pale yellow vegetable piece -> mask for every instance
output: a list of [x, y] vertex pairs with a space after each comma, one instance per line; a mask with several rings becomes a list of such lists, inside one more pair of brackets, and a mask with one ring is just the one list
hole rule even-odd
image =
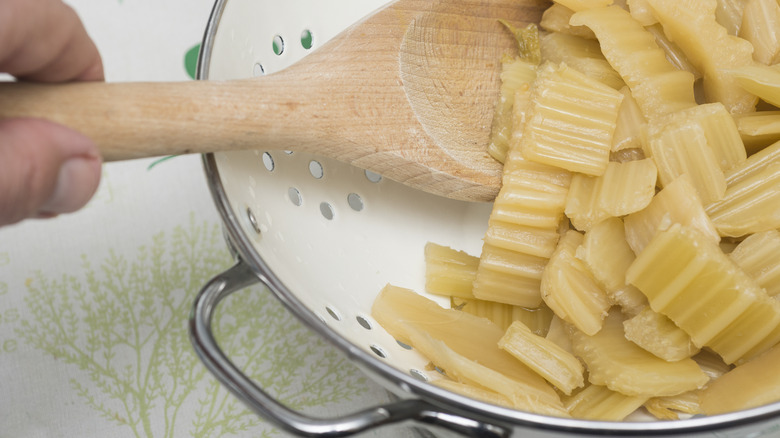
[[680, 419], [679, 413], [690, 415], [696, 415], [702, 413], [699, 399], [701, 390], [695, 390], [674, 396], [666, 397], [655, 397], [648, 400], [644, 405], [645, 409], [652, 415], [661, 420], [675, 420]]
[[770, 230], [751, 235], [741, 242], [737, 246], [729, 255], [734, 262], [756, 281], [758, 285], [764, 288], [770, 296], [780, 295], [780, 230]]
[[568, 324], [555, 314], [553, 314], [547, 334], [545, 336], [546, 339], [569, 353], [573, 354], [569, 332]]
[[576, 357], [554, 343], [534, 333], [525, 324], [516, 321], [510, 325], [505, 334], [499, 341], [498, 346], [512, 355], [536, 372], [565, 394], [570, 395], [573, 390], [584, 385], [584, 370], [582, 365]]
[[728, 186], [725, 195], [721, 200], [707, 205], [706, 209], [719, 233], [724, 236], [739, 237], [754, 233], [780, 228], [780, 190], [777, 189], [780, 184], [780, 163], [772, 163], [764, 169]]
[[764, 148], [780, 140], [780, 111], [760, 111], [752, 113], [742, 114], [735, 116], [735, 122], [748, 155], [752, 155], [760, 151]]
[[572, 15], [571, 25], [585, 25], [596, 33], [605, 57], [613, 67], [621, 76], [630, 89], [645, 117], [649, 120], [695, 105], [694, 90], [694, 77], [690, 72], [677, 70], [667, 59], [664, 52], [657, 44], [654, 36], [650, 33], [626, 11], [618, 6], [612, 6], [604, 8], [583, 11]]
[[733, 66], [725, 72], [733, 76], [736, 83], [748, 92], [760, 98], [776, 107], [780, 107], [780, 71], [779, 69], [756, 63]]
[[707, 143], [714, 155], [718, 165], [724, 172], [746, 161], [747, 154], [734, 118], [721, 103], [714, 103], [698, 105], [672, 114], [651, 124], [648, 128], [651, 136], [672, 126], [677, 126], [687, 123], [695, 123], [702, 128]]
[[661, 186], [666, 186], [682, 175], [687, 175], [702, 201], [706, 205], [722, 199], [726, 190], [726, 183], [723, 171], [719, 165], [717, 156], [709, 144], [704, 130], [701, 125], [694, 121], [685, 119], [678, 123], [666, 124], [649, 134], [648, 147], [652, 158], [658, 169], [658, 179]]
[[580, 174], [574, 174], [566, 200], [565, 213], [566, 217], [570, 220], [573, 227], [581, 231], [588, 231], [596, 224], [610, 217], [608, 213], [599, 207], [599, 198], [600, 178]]
[[544, 12], [540, 21], [540, 27], [545, 30], [551, 32], [557, 32], [564, 33], [588, 39], [596, 39], [594, 33], [588, 28], [584, 26], [574, 26], [570, 25], [570, 19], [574, 12], [570, 9], [560, 4], [555, 3], [548, 7]]
[[447, 309], [411, 290], [387, 284], [378, 294], [372, 307], [371, 315], [389, 334], [398, 340], [414, 347], [412, 340], [413, 334], [423, 332], [435, 339], [442, 341], [457, 354], [481, 364], [502, 374], [511, 379], [528, 385], [530, 394], [534, 394], [541, 401], [554, 405], [559, 397], [546, 381], [506, 352], [499, 349], [497, 343], [504, 333], [502, 329], [487, 319], [453, 309]]
[[777, 365], [780, 361], [780, 346], [776, 346], [764, 354], [751, 361], [737, 367], [712, 382], [701, 394], [701, 408], [706, 415], [713, 415], [741, 410], [759, 406], [776, 401], [780, 399], [780, 375], [777, 371]]
[[704, 94], [708, 102], [722, 102], [731, 113], [742, 113], [754, 111], [757, 100], [751, 93], [745, 91], [731, 74], [724, 70], [749, 65], [754, 62], [752, 58], [753, 47], [748, 41], [728, 34], [727, 30], [717, 22], [715, 13], [717, 6], [717, 0], [647, 0], [653, 10], [656, 17], [663, 26], [665, 34], [673, 41], [677, 43], [690, 61], [703, 75]]
[[[664, 50], [666, 57], [674, 67], [680, 70], [688, 71], [693, 75], [695, 80], [702, 79], [702, 73], [690, 62], [685, 54], [677, 44], [669, 39], [663, 31], [663, 27], [656, 22], [650, 26], [646, 25], [646, 29], [656, 38], [656, 43]], [[633, 11], [631, 16], [634, 16]]]
[[523, 158], [520, 150], [513, 144], [503, 168], [502, 187], [494, 203], [485, 238], [473, 290], [475, 298], [528, 307], [538, 307], [542, 301], [540, 290], [541, 273], [559, 238], [558, 227], [563, 218], [564, 203], [571, 179], [570, 171], [530, 161]]
[[531, 108], [531, 101], [530, 84], [525, 84], [516, 91], [515, 96], [512, 113], [512, 124], [513, 128], [510, 137], [506, 150], [502, 151], [499, 159], [490, 148], [492, 144], [489, 147], [488, 152], [500, 161], [506, 164], [509, 150], [515, 150], [517, 155], [521, 155], [520, 148], [522, 141], [522, 136]]
[[597, 41], [559, 32], [550, 32], [540, 38], [541, 53], [543, 62], [564, 63], [578, 71], [611, 87], [618, 90], [625, 86], [621, 77], [609, 64], [602, 54]]
[[613, 0], [552, 0], [556, 3], [564, 6], [576, 12], [587, 9], [598, 8], [610, 5], [613, 3]]
[[487, 318], [501, 328], [505, 330], [515, 321], [520, 321], [531, 329], [537, 335], [544, 336], [547, 332], [549, 328], [553, 313], [549, 308], [543, 305], [534, 309], [517, 306], [491, 301], [472, 299], [466, 299], [454, 297], [451, 300], [452, 308], [456, 309], [481, 317]]
[[532, 88], [532, 108], [524, 129], [521, 150], [524, 157], [528, 160], [594, 176], [603, 174], [609, 161], [609, 155], [619, 107], [623, 97], [618, 91], [563, 64], [558, 65], [546, 63], [539, 67], [537, 78]]
[[498, 102], [495, 107], [491, 130], [491, 137], [487, 151], [498, 161], [504, 162], [513, 128], [513, 108], [517, 91], [534, 80], [537, 65], [519, 58], [507, 58], [502, 61], [502, 71], [500, 75], [501, 84]]
[[780, 6], [776, 0], [748, 0], [744, 6], [742, 23], [738, 35], [752, 44], [754, 49], [753, 58], [757, 61], [770, 66], [778, 62], [780, 54]]
[[464, 383], [448, 379], [438, 379], [431, 382], [434, 385], [465, 396], [481, 401], [500, 406], [513, 407], [511, 401], [505, 396], [494, 391], [478, 386]]
[[621, 421], [638, 409], [648, 400], [648, 396], [628, 396], [611, 390], [605, 386], [589, 384], [585, 388], [569, 397], [564, 397], [563, 400], [564, 405], [573, 417], [590, 420], [609, 421]]
[[562, 405], [560, 401], [550, 397], [550, 400], [537, 398], [542, 394], [534, 387], [525, 382], [512, 379], [501, 373], [482, 364], [480, 360], [465, 357], [457, 353], [444, 342], [436, 339], [426, 332], [417, 328], [410, 328], [409, 333], [411, 345], [445, 372], [447, 376], [463, 383], [471, 385], [478, 385], [502, 395], [508, 399], [514, 408], [530, 412], [548, 415], [567, 417], [568, 413]]
[[675, 222], [695, 229], [717, 244], [720, 240], [720, 236], [706, 213], [698, 195], [686, 174], [678, 178], [658, 192], [649, 205], [641, 211], [624, 217], [625, 234], [627, 242], [635, 254], [639, 254], [655, 235], [660, 227], [667, 227]]
[[756, 348], [765, 349], [770, 347], [767, 343], [775, 338], [780, 319], [780, 302], [773, 299], [729, 259], [712, 240], [695, 231], [674, 223], [668, 229], [660, 231], [637, 257], [627, 272], [627, 280], [638, 288], [646, 295], [653, 310], [667, 316], [679, 327], [689, 334], [697, 347], [709, 347], [729, 363], [760, 353]]
[[596, 334], [589, 336], [576, 329], [572, 329], [572, 347], [576, 355], [584, 361], [588, 370], [589, 381], [594, 384], [607, 386], [611, 390], [630, 396], [645, 396], [649, 397], [672, 396], [703, 387], [709, 379], [691, 358], [672, 362], [665, 361], [644, 350], [625, 338], [623, 328], [624, 317], [617, 308], [613, 308], [605, 319], [603, 328]]
[[754, 178], [759, 173], [765, 170], [771, 165], [780, 163], [780, 142], [776, 142], [750, 156], [744, 163], [729, 170], [725, 174], [727, 186], [733, 186]]
[[425, 264], [425, 291], [433, 294], [465, 298], [473, 298], [473, 285], [479, 261], [478, 257], [441, 245], [429, 241], [424, 248]]
[[727, 32], [731, 35], [736, 36], [739, 32], [742, 22], [743, 11], [747, 0], [718, 0], [715, 13], [717, 22], [726, 28]]
[[603, 288], [598, 283], [584, 263], [575, 256], [577, 249], [583, 241], [583, 236], [578, 232], [571, 230], [562, 236], [555, 251], [543, 273], [541, 284], [542, 298], [558, 317], [572, 324], [585, 333], [594, 334], [601, 329], [602, 322], [611, 304]]
[[627, 0], [627, 7], [632, 17], [645, 27], [651, 26], [657, 23], [657, 20], [653, 14], [652, 10], [646, 0]]
[[669, 318], [656, 312], [648, 306], [638, 314], [624, 321], [624, 329], [626, 338], [656, 356], [667, 361], [675, 361], [691, 357], [698, 352], [699, 348], [692, 343], [689, 335], [673, 323]]
[[623, 87], [619, 90], [624, 96], [619, 111], [616, 123], [616, 128], [613, 137], [612, 152], [635, 149], [642, 149], [642, 129], [646, 125], [647, 121], [628, 87]]
[[603, 285], [611, 303], [620, 306], [625, 315], [635, 315], [647, 306], [647, 299], [639, 290], [632, 286], [626, 284], [625, 275], [635, 256], [625, 238], [624, 223], [618, 218], [609, 218], [599, 223], [586, 232], [581, 246], [577, 248], [576, 257], [584, 261], [595, 278]]

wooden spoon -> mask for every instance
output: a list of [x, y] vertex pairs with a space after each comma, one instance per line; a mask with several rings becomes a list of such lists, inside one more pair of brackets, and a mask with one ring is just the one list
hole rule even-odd
[[53, 84], [7, 83], [0, 85], [0, 118], [26, 116], [47, 118], [83, 132], [97, 142], [106, 161], [179, 154], [255, 149], [302, 150], [343, 161], [426, 191], [460, 200], [487, 201], [494, 199], [500, 186], [501, 165], [486, 153], [494, 106], [499, 96], [500, 57], [516, 48], [512, 35], [496, 20], [503, 19], [516, 25], [538, 21], [549, 2], [508, 0], [400, 0], [359, 22], [292, 66], [271, 75], [245, 80], [156, 83], [85, 83]]

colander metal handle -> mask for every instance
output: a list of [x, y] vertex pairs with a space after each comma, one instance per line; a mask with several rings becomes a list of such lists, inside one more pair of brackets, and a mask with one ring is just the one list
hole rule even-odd
[[189, 321], [191, 341], [197, 354], [205, 365], [226, 388], [255, 412], [288, 432], [307, 437], [336, 437], [347, 436], [388, 424], [409, 420], [427, 424], [440, 426], [467, 436], [492, 438], [507, 437], [511, 432], [507, 429], [442, 411], [419, 399], [409, 399], [374, 407], [341, 417], [326, 419], [314, 418], [292, 410], [268, 394], [231, 362], [217, 344], [211, 328], [212, 317], [219, 302], [230, 294], [261, 281], [245, 263], [240, 260], [235, 266], [216, 276], [204, 286], [196, 298]]

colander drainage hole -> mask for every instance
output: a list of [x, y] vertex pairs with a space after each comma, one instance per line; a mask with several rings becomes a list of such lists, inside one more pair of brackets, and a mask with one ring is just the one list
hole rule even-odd
[[272, 46], [273, 52], [277, 55], [282, 55], [284, 52], [285, 48], [285, 44], [284, 40], [281, 35], [275, 35], [272, 41]]
[[264, 75], [265, 73], [264, 67], [259, 63], [255, 63], [253, 67], [253, 76], [257, 77], [260, 76]]
[[376, 345], [371, 345], [370, 347], [371, 351], [379, 357], [384, 359], [388, 356], [387, 355], [384, 350], [380, 347]]
[[313, 46], [313, 36], [312, 32], [308, 29], [304, 29], [301, 34], [300, 39], [301, 44], [304, 49], [308, 50], [312, 48]]
[[315, 179], [319, 179], [323, 178], [324, 174], [324, 170], [322, 164], [316, 160], [312, 160], [309, 164], [309, 169], [310, 173]]
[[362, 211], [364, 206], [362, 198], [358, 194], [354, 193], [350, 193], [347, 198], [348, 204], [353, 210], [357, 212]]
[[337, 321], [341, 321], [341, 317], [337, 311], [331, 307], [327, 305], [326, 309], [327, 313], [335, 320]]
[[367, 330], [371, 330], [372, 328], [371, 324], [365, 317], [361, 316], [357, 316], [356, 319], [359, 325], [365, 329]]
[[251, 208], [247, 207], [246, 212], [247, 218], [252, 228], [257, 234], [261, 234], [262, 231], [258, 222]]
[[380, 174], [367, 170], [366, 169], [365, 174], [366, 178], [371, 182], [376, 183], [380, 182], [382, 180], [382, 176]]
[[270, 172], [274, 170], [275, 166], [275, 164], [272, 156], [267, 152], [263, 152], [262, 157], [263, 163], [266, 169]]
[[413, 348], [413, 347], [409, 345], [398, 340], [396, 340], [397, 344], [402, 348], [408, 350], [412, 350]]
[[288, 190], [288, 196], [292, 203], [296, 206], [301, 206], [302, 204], [302, 197], [300, 191], [296, 188], [291, 186]]
[[423, 382], [427, 382], [429, 380], [426, 374], [423, 372], [419, 370], [415, 369], [410, 369], [409, 372], [411, 376]]
[[334, 219], [334, 212], [333, 208], [330, 204], [326, 202], [322, 202], [320, 205], [320, 209], [321, 213], [325, 219], [330, 220]]

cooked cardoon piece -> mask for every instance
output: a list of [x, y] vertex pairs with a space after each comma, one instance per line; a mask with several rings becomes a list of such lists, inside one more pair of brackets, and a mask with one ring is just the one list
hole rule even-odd
[[613, 0], [554, 0], [555, 3], [560, 4], [576, 12], [587, 9], [596, 8], [600, 8], [612, 4]]
[[[680, 47], [666, 36], [663, 31], [663, 27], [656, 21], [650, 25], [645, 24], [646, 29], [655, 36], [656, 42], [664, 51], [668, 60], [678, 69], [687, 71], [693, 74], [695, 80], [699, 80], [702, 76], [701, 72], [687, 59], [687, 57]], [[630, 14], [636, 18], [636, 15], [632, 9]], [[652, 17], [652, 11], [648, 12]], [[654, 15], [652, 20], [655, 20]]]
[[648, 135], [652, 137], [660, 132], [670, 128], [670, 126], [678, 126], [688, 123], [694, 123], [702, 128], [707, 144], [712, 151], [719, 168], [725, 172], [743, 163], [746, 159], [746, 151], [734, 118], [720, 102], [704, 104], [679, 111], [661, 119], [655, 121], [648, 126]]
[[759, 354], [772, 346], [772, 342], [777, 342], [777, 330], [780, 323], [780, 302], [773, 299], [720, 250], [718, 245], [694, 230], [675, 224], [659, 232], [637, 257], [627, 272], [627, 279], [645, 294], [653, 310], [667, 316], [679, 327], [687, 332], [697, 347], [709, 347], [730, 363]]
[[727, 187], [736, 185], [747, 179], [754, 178], [756, 174], [763, 171], [772, 164], [780, 164], [780, 142], [777, 142], [751, 155], [745, 162], [731, 169], [725, 173], [727, 183]]
[[655, 194], [656, 180], [658, 172], [654, 161], [650, 159], [621, 162], [609, 162], [604, 174], [598, 177], [593, 177], [577, 173], [573, 175], [571, 185], [566, 200], [565, 213], [576, 229], [586, 231], [603, 220], [610, 217], [619, 217], [642, 210], [649, 204]]
[[502, 187], [494, 203], [486, 234], [474, 285], [474, 294], [476, 298], [532, 308], [538, 307], [542, 301], [540, 291], [541, 273], [559, 238], [558, 227], [563, 218], [565, 200], [571, 178], [569, 171], [523, 159], [520, 151], [513, 147], [509, 152], [503, 169]]
[[484, 365], [481, 360], [466, 357], [456, 352], [443, 341], [434, 338], [427, 332], [415, 327], [409, 327], [408, 334], [412, 346], [429, 359], [438, 367], [442, 369], [448, 377], [465, 384], [480, 386], [506, 397], [514, 408], [525, 411], [548, 415], [568, 417], [568, 412], [562, 405], [558, 397], [552, 397], [545, 391], [541, 391], [525, 382], [512, 379], [501, 373]]
[[479, 261], [478, 257], [441, 245], [429, 241], [424, 248], [425, 262], [425, 289], [427, 293], [465, 298], [473, 298], [472, 289]]
[[635, 254], [639, 254], [655, 235], [661, 226], [667, 226], [673, 223], [679, 223], [697, 230], [711, 239], [715, 243], [720, 242], [720, 237], [711, 220], [706, 213], [700, 200], [687, 175], [682, 175], [659, 191], [648, 206], [643, 210], [625, 217], [624, 220], [626, 239], [629, 245]]
[[731, 259], [772, 296], [780, 295], [780, 230], [770, 230], [751, 235], [737, 245], [729, 255]]
[[591, 336], [573, 328], [571, 334], [573, 352], [583, 360], [587, 367], [590, 382], [597, 385], [603, 385], [614, 391], [630, 396], [643, 396], [648, 397], [671, 396], [700, 388], [707, 383], [709, 379], [692, 359], [684, 359], [672, 362], [665, 361], [639, 347], [624, 336], [623, 325], [624, 317], [617, 308], [613, 308], [605, 319], [602, 330]]
[[616, 127], [613, 138], [612, 153], [627, 149], [642, 149], [642, 130], [647, 121], [627, 85], [619, 90], [624, 97], [621, 103], [616, 123]]
[[548, 331], [553, 314], [553, 312], [545, 305], [533, 309], [490, 301], [474, 299], [466, 299], [453, 297], [451, 300], [452, 309], [456, 309], [481, 317], [489, 319], [501, 328], [505, 330], [515, 321], [519, 321], [526, 325], [537, 335], [544, 336]]
[[773, 163], [762, 170], [747, 177], [736, 183], [729, 185], [723, 198], [706, 206], [706, 210], [721, 236], [739, 237], [754, 233], [780, 228], [780, 190], [776, 190], [780, 182], [780, 163]]
[[540, 38], [542, 62], [551, 62], [557, 64], [564, 63], [578, 71], [607, 85], [618, 90], [625, 86], [621, 77], [609, 64], [602, 54], [597, 41], [559, 32], [550, 32]]
[[705, 205], [722, 199], [726, 190], [726, 181], [717, 156], [707, 140], [706, 133], [700, 124], [691, 120], [684, 120], [679, 123], [667, 124], [648, 133], [648, 147], [650, 154], [658, 169], [658, 178], [660, 185], [664, 187], [682, 175], [687, 175]]
[[585, 333], [592, 335], [601, 329], [603, 319], [606, 315], [611, 304], [603, 288], [597, 282], [584, 262], [575, 256], [577, 249], [583, 241], [583, 236], [574, 230], [570, 230], [563, 235], [542, 276], [541, 287], [542, 296], [545, 302], [558, 317], [572, 324]]
[[573, 390], [584, 385], [584, 370], [579, 360], [573, 355], [549, 340], [532, 332], [530, 328], [521, 322], [517, 321], [511, 324], [504, 335], [499, 341], [498, 346], [532, 369], [565, 394], [570, 395]]
[[691, 415], [702, 414], [699, 400], [701, 389], [680, 394], [675, 396], [663, 397], [655, 397], [648, 400], [644, 405], [645, 409], [652, 415], [661, 420], [676, 420], [680, 418], [680, 413]]
[[575, 393], [571, 396], [562, 398], [564, 405], [573, 417], [591, 420], [612, 421], [622, 421], [629, 415], [639, 408], [648, 400], [648, 396], [628, 396], [611, 390], [605, 386], [588, 384], [585, 388]]
[[679, 45], [690, 61], [703, 75], [703, 83], [704, 94], [707, 102], [722, 102], [731, 113], [744, 113], [754, 111], [757, 99], [753, 94], [743, 88], [727, 70], [729, 69], [753, 64], [752, 52], [753, 48], [749, 42], [728, 34], [727, 30], [716, 21], [717, 0], [647, 0], [668, 37]]
[[532, 87], [531, 108], [524, 129], [521, 150], [524, 157], [528, 160], [594, 176], [602, 175], [606, 169], [619, 107], [623, 97], [618, 91], [563, 64], [553, 64], [548, 62], [539, 67], [536, 80]]
[[[552, 387], [542, 378], [512, 356], [498, 348], [498, 342], [505, 332], [489, 320], [456, 310], [443, 308], [436, 303], [408, 289], [387, 285], [380, 291], [372, 307], [372, 316], [392, 337], [419, 350], [429, 360], [444, 370], [452, 378], [458, 371], [452, 368], [452, 364], [462, 364], [468, 372], [472, 372], [470, 365], [478, 363], [483, 371], [490, 368], [493, 379], [491, 385], [496, 382], [513, 382], [506, 391], [495, 391], [510, 397], [515, 405], [527, 399], [530, 404], [539, 404], [537, 408], [527, 406], [522, 409], [559, 415], [562, 408], [559, 397]], [[477, 382], [481, 386], [493, 389], [485, 382]], [[422, 350], [421, 345], [430, 347], [428, 352]], [[436, 357], [440, 352], [442, 357]]]
[[698, 352], [699, 348], [692, 343], [689, 335], [677, 326], [667, 317], [654, 311], [648, 306], [640, 313], [624, 321], [624, 329], [626, 338], [656, 356], [667, 361], [675, 361], [691, 357]]
[[610, 218], [599, 223], [586, 232], [581, 246], [577, 249], [576, 257], [584, 261], [595, 278], [603, 285], [611, 303], [620, 306], [625, 315], [635, 315], [647, 306], [647, 299], [639, 290], [632, 286], [626, 284], [625, 274], [635, 257], [625, 238], [624, 223], [618, 218]]
[[742, 23], [742, 17], [744, 8], [747, 0], [718, 0], [715, 14], [717, 22], [726, 28], [729, 35], [737, 36]]
[[649, 32], [625, 10], [618, 6], [610, 6], [605, 8], [591, 9], [573, 14], [570, 24], [587, 26], [596, 34], [605, 57], [613, 67], [621, 76], [630, 89], [645, 117], [649, 120], [695, 105], [694, 90], [694, 77], [690, 72], [678, 70], [666, 58], [665, 52], [658, 46], [653, 35]]
[[499, 101], [495, 107], [491, 130], [491, 136], [488, 151], [498, 161], [504, 162], [513, 128], [513, 108], [517, 91], [533, 81], [536, 75], [537, 64], [518, 58], [507, 58], [502, 61], [502, 71], [500, 75], [501, 83]]
[[757, 61], [767, 65], [776, 64], [780, 59], [780, 7], [776, 0], [748, 0], [745, 4], [743, 11], [743, 19], [738, 35], [753, 44], [753, 58]]
[[505, 396], [494, 391], [485, 388], [448, 379], [438, 379], [430, 382], [435, 385], [448, 390], [474, 399], [501, 406], [512, 407], [511, 401]]
[[584, 26], [572, 26], [570, 23], [571, 16], [575, 13], [572, 10], [560, 4], [555, 3], [548, 7], [544, 12], [540, 21], [541, 28], [550, 32], [557, 32], [564, 33], [588, 39], [596, 39], [594, 33], [588, 28]]
[[780, 108], [780, 72], [777, 68], [755, 63], [735, 66], [727, 71], [735, 78], [738, 84], [746, 90], [754, 95], [775, 106]]
[[650, 7], [646, 0], [626, 0], [626, 5], [632, 17], [644, 26], [646, 27], [650, 27], [657, 24], [657, 20], [654, 16]]
[[735, 115], [735, 120], [739, 132], [747, 153], [751, 156], [759, 152], [768, 146], [780, 140], [780, 111], [756, 111], [758, 112]]
[[777, 365], [780, 361], [780, 346], [776, 346], [764, 354], [744, 364], [738, 366], [714, 381], [701, 392], [701, 409], [707, 415], [712, 415], [751, 408], [780, 400], [780, 375], [777, 371]]

